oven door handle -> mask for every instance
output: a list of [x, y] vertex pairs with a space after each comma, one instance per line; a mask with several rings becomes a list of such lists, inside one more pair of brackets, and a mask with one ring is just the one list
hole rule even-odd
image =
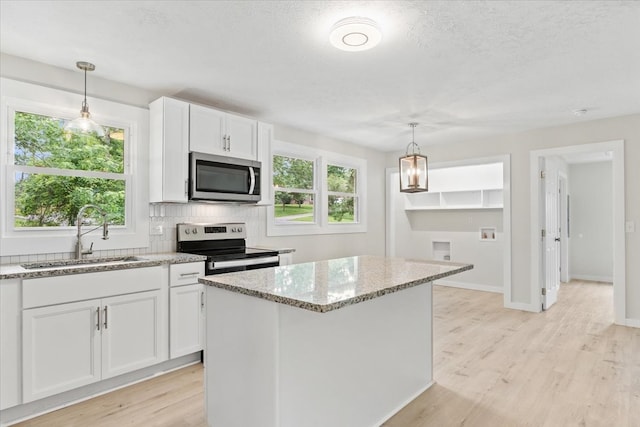
[[255, 172], [253, 167], [249, 167], [249, 179], [250, 177], [249, 186], [249, 190], [248, 194], [252, 195], [254, 191], [256, 179], [255, 178]]
[[279, 262], [279, 256], [269, 256], [271, 257], [266, 257], [250, 258], [238, 260], [218, 261], [213, 261], [209, 262], [209, 269], [214, 270], [226, 268], [264, 264], [273, 263]]

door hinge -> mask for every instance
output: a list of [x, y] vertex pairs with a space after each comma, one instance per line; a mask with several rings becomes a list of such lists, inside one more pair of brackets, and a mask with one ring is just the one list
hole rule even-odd
[[541, 231], [541, 237], [544, 238], [546, 237], [546, 231], [547, 230], [543, 229]]
[[540, 173], [540, 178], [543, 179], [546, 177], [546, 174], [544, 170], [541, 170]]
[[543, 296], [546, 295], [546, 288], [542, 288], [542, 294]]

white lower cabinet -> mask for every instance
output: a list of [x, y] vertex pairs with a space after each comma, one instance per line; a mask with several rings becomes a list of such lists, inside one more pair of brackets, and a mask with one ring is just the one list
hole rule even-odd
[[169, 349], [170, 357], [173, 358], [196, 352], [203, 349], [204, 330], [204, 285], [200, 284], [189, 285], [170, 288], [170, 347]]
[[164, 360], [160, 344], [161, 340], [160, 290], [111, 297], [23, 310], [23, 399], [25, 403], [158, 363]]
[[167, 283], [166, 270], [159, 266], [121, 270], [28, 279], [22, 280], [22, 404], [159, 363], [167, 359]]
[[198, 283], [198, 277], [204, 276], [204, 262], [196, 262], [192, 263], [176, 264], [170, 265], [169, 282], [169, 357], [174, 358], [193, 353], [203, 350], [205, 317], [204, 285]]

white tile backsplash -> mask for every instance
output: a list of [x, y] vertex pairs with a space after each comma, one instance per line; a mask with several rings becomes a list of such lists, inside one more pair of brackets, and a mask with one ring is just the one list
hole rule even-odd
[[[264, 236], [266, 232], [266, 206], [198, 203], [180, 204], [161, 203], [157, 204], [150, 204], [150, 228], [154, 223], [163, 225], [163, 235], [150, 235], [149, 247], [114, 250], [94, 251], [93, 257], [131, 256], [157, 253], [172, 252], [176, 251], [176, 224], [186, 222], [204, 222], [208, 223], [243, 222], [247, 224], [247, 240], [248, 244], [258, 240], [258, 236]], [[71, 258], [74, 253], [49, 253], [13, 256], [0, 256], [0, 264], [14, 264]]]

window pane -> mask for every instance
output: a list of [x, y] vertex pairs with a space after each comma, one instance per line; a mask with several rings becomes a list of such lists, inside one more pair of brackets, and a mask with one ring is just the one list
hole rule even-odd
[[273, 183], [274, 187], [279, 188], [303, 189], [312, 190], [314, 187], [313, 183], [314, 171], [314, 161], [305, 160], [282, 156], [273, 155]]
[[[89, 203], [97, 205], [106, 211], [108, 222], [114, 225], [125, 225], [125, 181], [108, 179], [61, 176], [41, 174], [30, 174], [17, 172], [15, 176], [15, 227], [44, 227], [67, 226], [75, 225], [76, 215], [82, 206]], [[86, 212], [89, 219], [98, 212], [89, 208]]]
[[107, 135], [103, 139], [92, 135], [84, 135], [66, 134], [63, 129], [66, 121], [62, 119], [23, 112], [15, 112], [15, 165], [22, 165], [65, 169], [124, 173], [124, 130], [110, 127], [104, 127]]
[[274, 215], [276, 224], [290, 224], [313, 223], [315, 219], [314, 212], [314, 203], [312, 194], [295, 192], [289, 192], [275, 191]]
[[337, 222], [346, 223], [350, 223], [357, 222], [357, 218], [355, 218], [355, 209], [356, 197], [348, 197], [329, 195], [328, 198], [328, 221], [333, 223]]
[[356, 175], [357, 171], [356, 169], [337, 166], [329, 165], [327, 167], [327, 179], [328, 191], [348, 193], [355, 193], [356, 185]]

